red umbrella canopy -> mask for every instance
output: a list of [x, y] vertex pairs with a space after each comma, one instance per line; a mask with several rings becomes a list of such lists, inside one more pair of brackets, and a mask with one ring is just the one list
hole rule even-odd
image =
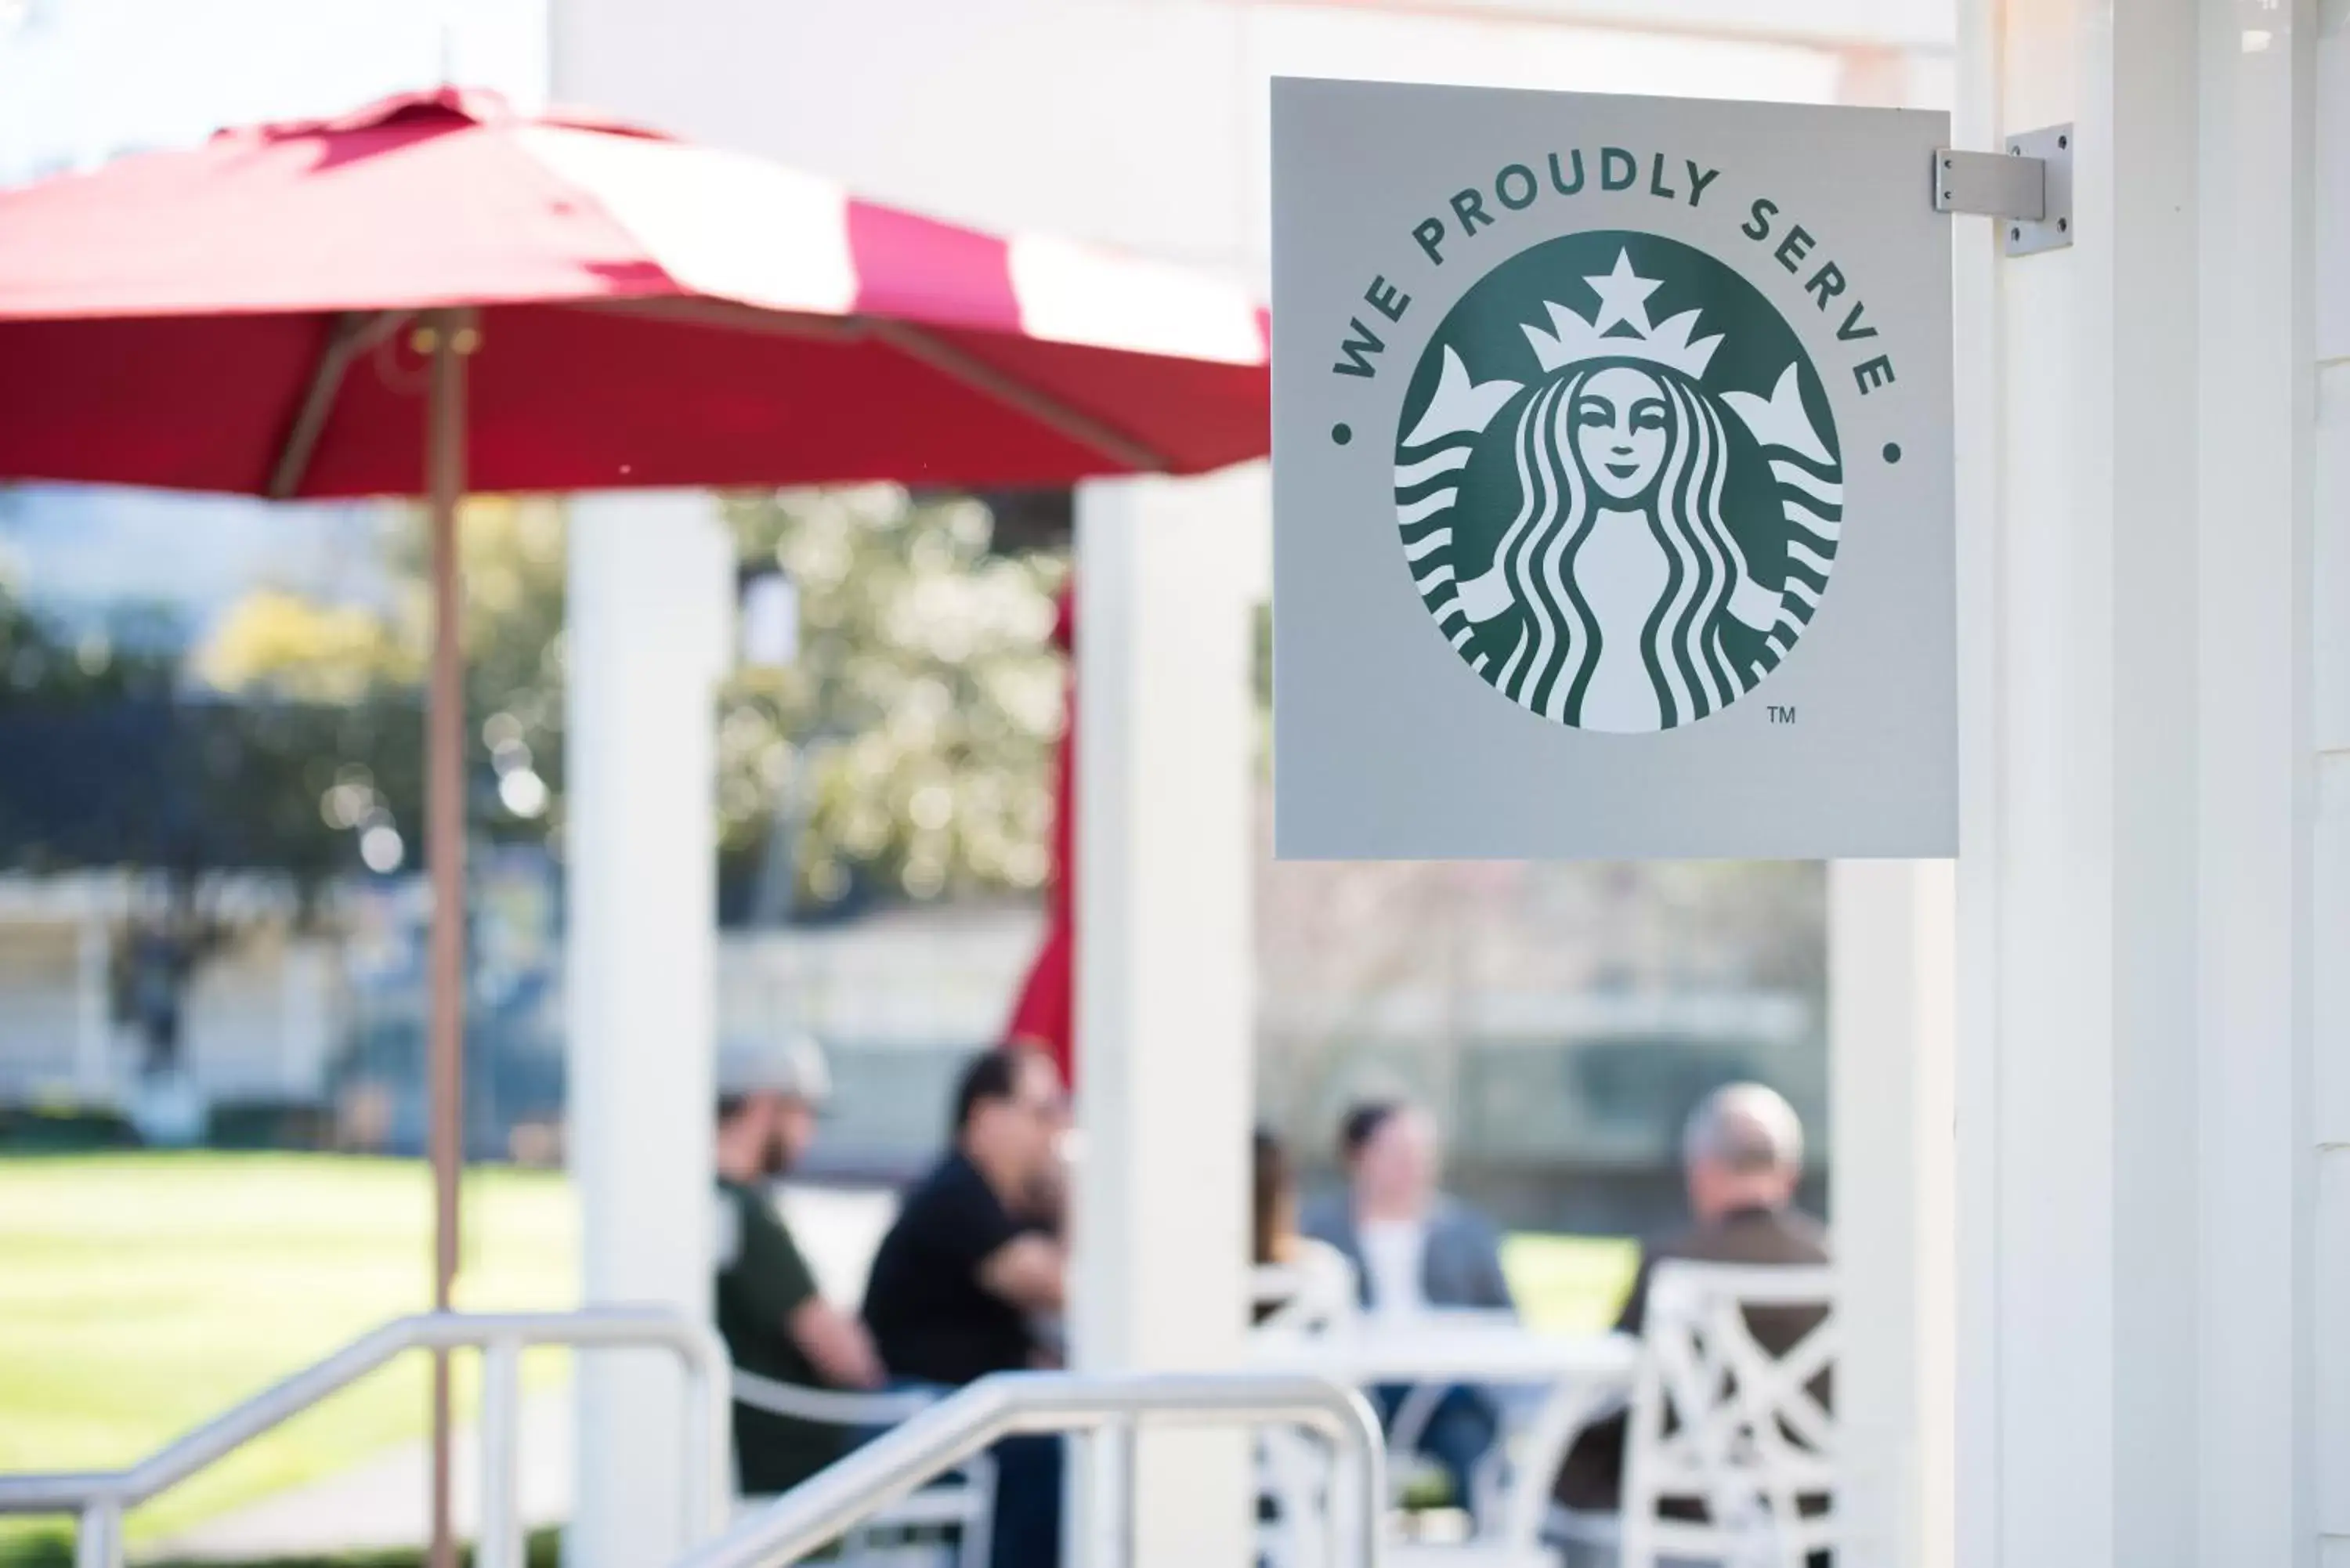
[[853, 199], [830, 182], [760, 160], [575, 113], [519, 116], [490, 93], [446, 89], [384, 100], [341, 119], [227, 130], [197, 150], [138, 156], [0, 195], [0, 476], [302, 496], [416, 493], [424, 483], [422, 374], [411, 317], [430, 308], [477, 307], [467, 372], [468, 483], [484, 491], [899, 480], [1005, 488], [1129, 472], [1201, 472], [1263, 454], [1269, 442], [1267, 342], [1263, 315], [1242, 291], [1168, 267], [1035, 237], [999, 238]]

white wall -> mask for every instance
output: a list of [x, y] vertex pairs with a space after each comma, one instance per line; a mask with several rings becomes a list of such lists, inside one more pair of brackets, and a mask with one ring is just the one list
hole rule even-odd
[[[144, 1050], [133, 1029], [114, 1018], [109, 969], [116, 930], [134, 905], [130, 883], [110, 874], [0, 878], [0, 1100], [30, 1101], [57, 1096], [93, 1106], [125, 1105], [138, 1084]], [[280, 926], [249, 929], [200, 967], [184, 1002], [183, 1061], [207, 1099], [315, 1099], [324, 1096], [328, 1061], [348, 1023], [349, 1006], [331, 940], [289, 936]]]
[[[1274, 74], [1318, 74], [1573, 89], [1825, 101], [1835, 97], [1839, 61], [1823, 48], [1576, 27], [1508, 9], [1250, 5], [1211, 0], [871, 0], [853, 5], [750, 0], [556, 0], [555, 74], [559, 96], [584, 98], [693, 136], [769, 153], [849, 184], [862, 194], [989, 227], [1044, 230], [1201, 265], [1263, 286], [1266, 274], [1267, 83]], [[1745, 6], [1756, 17], [1810, 6]]]
[[1970, 5], [1964, 123], [1979, 140], [2058, 121], [2075, 128], [2074, 246], [2012, 263], [1962, 235], [1961, 338], [1980, 345], [1961, 382], [1965, 851], [1960, 866], [1959, 1561], [1970, 1564], [2307, 1564], [2344, 1563], [2345, 1223], [2342, 1190], [2344, 856], [2339, 652], [2344, 649], [2339, 412], [2323, 413], [2344, 226], [2340, 8], [2226, 0], [1986, 0]]
[[2314, 1061], [2312, 1129], [2318, 1151], [2314, 1197], [2315, 1396], [2317, 1508], [2325, 1568], [2350, 1568], [2350, 33], [2339, 5], [2329, 7], [2314, 49], [2314, 357], [2316, 365], [2312, 559], [2311, 741], [2316, 753], [2314, 846], [2312, 867]]

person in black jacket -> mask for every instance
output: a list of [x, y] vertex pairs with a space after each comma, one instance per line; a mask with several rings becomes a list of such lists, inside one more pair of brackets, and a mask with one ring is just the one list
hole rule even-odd
[[[1054, 1233], [1048, 1196], [1055, 1188], [1067, 1110], [1060, 1075], [1050, 1058], [1032, 1049], [1014, 1047], [983, 1053], [965, 1069], [954, 1097], [952, 1147], [909, 1194], [871, 1264], [863, 1316], [893, 1381], [908, 1386], [960, 1386], [992, 1373], [1050, 1366], [1054, 1357], [1036, 1325], [1064, 1310], [1066, 1264], [1064, 1248]], [[1054, 1436], [1008, 1438], [995, 1448], [997, 1484], [990, 1560], [993, 1568], [1059, 1568], [1061, 1444]]]

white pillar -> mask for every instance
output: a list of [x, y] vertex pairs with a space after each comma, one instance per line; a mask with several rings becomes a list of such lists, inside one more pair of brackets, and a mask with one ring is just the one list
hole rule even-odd
[[[1078, 748], [1078, 1116], [1085, 1157], [1077, 1190], [1073, 1355], [1082, 1368], [1166, 1370], [1226, 1366], [1237, 1361], [1246, 1324], [1248, 1147], [1253, 1086], [1250, 922], [1254, 727], [1250, 682], [1250, 585], [1262, 579], [1263, 533], [1245, 524], [1264, 513], [1263, 474], [1256, 472], [1209, 481], [1137, 481], [1084, 486], [1077, 506]], [[1141, 1447], [1135, 1517], [1139, 1568], [1248, 1562], [1252, 1525], [1246, 1443], [1227, 1434], [1153, 1434]], [[1071, 1563], [1116, 1562], [1073, 1534]]]
[[2313, 745], [2316, 753], [2312, 890], [2314, 1137], [2318, 1149], [2314, 1210], [2316, 1502], [2323, 1568], [2350, 1568], [2350, 1334], [2342, 1326], [2350, 1323], [2350, 32], [2337, 27], [2318, 40], [2316, 75], [2314, 348], [2317, 364], [2312, 554]]
[[1838, 1508], [1848, 1523], [1840, 1558], [1858, 1568], [1948, 1568], [1952, 1560], [1951, 1438], [1955, 1393], [1953, 1055], [1956, 949], [1953, 867], [1950, 862], [1837, 862], [1830, 867], [1829, 929], [1832, 1220], [1842, 1287], [1836, 1398], [1846, 1459]]
[[106, 923], [98, 909], [95, 886], [86, 883], [82, 890], [86, 901], [76, 927], [75, 1037], [75, 1081], [77, 1096], [87, 1106], [112, 1104], [119, 1098], [113, 1070], [112, 1037], [113, 1029], [109, 975], [110, 940]]
[[307, 938], [290, 937], [282, 946], [279, 968], [279, 1091], [290, 1097], [311, 1097], [323, 1093], [332, 1030], [331, 1013], [333, 999], [328, 952], [323, 943]]
[[2315, 5], [2208, 4], [2202, 46], [2199, 342], [2199, 771], [2197, 1143], [2202, 1254], [2199, 1272], [2199, 1554], [2203, 1563], [2316, 1563], [2314, 1350], [2318, 1325], [2311, 1276], [2314, 1185], [2312, 889], [2315, 764], [2312, 738], [2312, 464], [2314, 384], [2313, 306]]
[[[563, 844], [567, 867], [568, 1158], [581, 1209], [583, 1299], [587, 1303], [660, 1303], [705, 1320], [711, 1313], [715, 947], [714, 692], [731, 628], [733, 559], [711, 498], [688, 492], [581, 497], [571, 504], [568, 551], [567, 818]], [[650, 1352], [582, 1357], [578, 1380], [577, 1501], [565, 1552], [570, 1568], [637, 1568], [667, 1561], [683, 1545], [679, 1377]]]
[[2033, 259], [1986, 261], [1982, 226], [1960, 241], [1988, 286], [1961, 289], [1960, 337], [1991, 393], [1965, 442], [1979, 478], [1961, 500], [1963, 854], [1960, 873], [1960, 1562], [2012, 1568], [2314, 1563], [2311, 992], [2308, 538], [2311, 7], [2283, 0], [1980, 0], [1965, 9], [1961, 124], [1983, 137], [2066, 120], [2074, 124], [2074, 246]]

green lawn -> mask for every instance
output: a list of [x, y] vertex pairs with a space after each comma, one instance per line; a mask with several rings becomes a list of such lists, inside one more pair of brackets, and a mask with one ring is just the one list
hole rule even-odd
[[[386, 1319], [429, 1304], [430, 1179], [419, 1162], [307, 1155], [188, 1153], [0, 1158], [0, 1469], [109, 1468], [123, 1464]], [[151, 1539], [276, 1489], [328, 1473], [425, 1429], [429, 1364], [411, 1356], [363, 1382], [134, 1513], [132, 1537]], [[460, 1305], [481, 1309], [564, 1306], [574, 1299], [576, 1221], [568, 1189], [557, 1175], [495, 1169], [469, 1176]], [[560, 1352], [525, 1368], [534, 1383], [562, 1376]], [[52, 1526], [0, 1519], [0, 1544]]]
[[1528, 1232], [1510, 1235], [1503, 1243], [1503, 1268], [1527, 1324], [1542, 1332], [1569, 1334], [1597, 1333], [1612, 1326], [1638, 1267], [1638, 1244], [1627, 1240]]
[[[388, 1318], [428, 1303], [429, 1179], [420, 1163], [311, 1155], [192, 1153], [0, 1158], [0, 1470], [119, 1467]], [[427, 1365], [411, 1357], [319, 1407], [133, 1514], [132, 1538], [153, 1540], [277, 1489], [326, 1474], [425, 1429]], [[555, 1174], [492, 1169], [469, 1176], [461, 1305], [478, 1309], [560, 1307], [572, 1301], [577, 1222], [567, 1186]], [[1504, 1264], [1528, 1322], [1549, 1332], [1592, 1332], [1610, 1322], [1637, 1262], [1633, 1244], [1612, 1240], [1520, 1233], [1507, 1240]], [[0, 1518], [0, 1563], [20, 1548], [55, 1525]], [[564, 1375], [562, 1353], [547, 1352], [525, 1368], [540, 1385]]]

